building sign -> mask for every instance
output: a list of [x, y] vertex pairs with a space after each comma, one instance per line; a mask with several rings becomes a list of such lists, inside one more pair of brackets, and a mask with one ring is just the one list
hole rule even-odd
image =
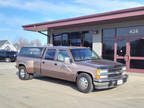
[[117, 36], [121, 37], [124, 36], [144, 36], [144, 26], [135, 26], [133, 27], [129, 27], [121, 28], [117, 28]]
[[129, 32], [130, 34], [134, 34], [139, 33], [139, 30], [137, 29], [130, 29]]

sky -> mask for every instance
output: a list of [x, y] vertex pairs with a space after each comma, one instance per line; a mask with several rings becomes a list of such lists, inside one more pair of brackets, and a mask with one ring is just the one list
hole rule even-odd
[[117, 10], [122, 9], [144, 6], [144, 0], [0, 0], [0, 40], [9, 40], [14, 43], [15, 42], [16, 42], [19, 37], [23, 37], [29, 40], [39, 39], [43, 44], [46, 44], [47, 40], [45, 36], [36, 32], [26, 31], [23, 30], [22, 25], [37, 23], [56, 20], [70, 18], [75, 17], [82, 16], [99, 13]]

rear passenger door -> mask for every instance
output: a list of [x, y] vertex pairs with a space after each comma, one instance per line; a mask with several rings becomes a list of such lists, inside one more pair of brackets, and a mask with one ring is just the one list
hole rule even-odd
[[56, 49], [47, 49], [47, 50], [44, 57], [41, 62], [41, 74], [44, 75], [48, 76], [55, 77], [55, 72], [56, 64], [55, 63]]

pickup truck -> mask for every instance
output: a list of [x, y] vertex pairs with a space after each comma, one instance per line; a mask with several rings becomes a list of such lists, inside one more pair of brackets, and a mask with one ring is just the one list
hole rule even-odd
[[0, 61], [11, 62], [15, 62], [17, 56], [17, 52], [15, 51], [10, 51], [4, 50], [0, 50]]
[[19, 78], [22, 80], [27, 80], [32, 78], [34, 74], [38, 74], [51, 77], [65, 80], [75, 82], [79, 91], [86, 93], [90, 92], [94, 89], [102, 89], [113, 88], [123, 84], [128, 81], [127, 80], [128, 76], [126, 73], [126, 69], [125, 65], [122, 64], [117, 62], [106, 60], [105, 60], [98, 56], [95, 52], [90, 50], [89, 48], [81, 47], [70, 47], [55, 46], [51, 47], [23, 47], [17, 57], [16, 64], [16, 66], [19, 70]]

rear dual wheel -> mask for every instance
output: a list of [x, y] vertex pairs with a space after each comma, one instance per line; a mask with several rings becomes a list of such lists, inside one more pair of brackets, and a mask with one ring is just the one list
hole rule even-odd
[[33, 78], [33, 75], [28, 73], [27, 72], [25, 67], [24, 66], [20, 66], [19, 69], [19, 78], [22, 80], [28, 80]]

